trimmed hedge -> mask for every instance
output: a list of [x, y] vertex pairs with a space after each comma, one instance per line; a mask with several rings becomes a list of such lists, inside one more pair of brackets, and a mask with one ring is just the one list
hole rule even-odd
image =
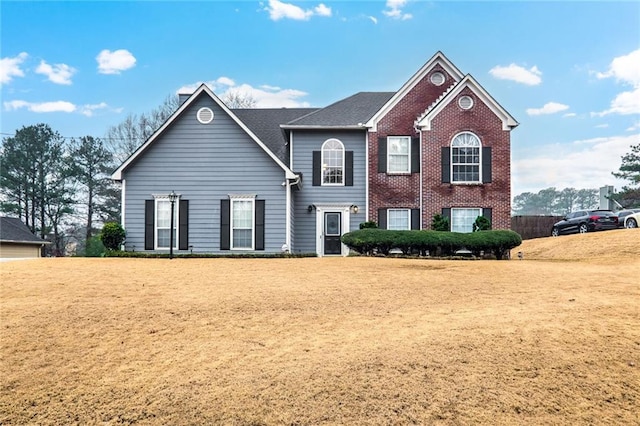
[[461, 233], [425, 230], [398, 231], [379, 229], [362, 229], [342, 235], [342, 242], [357, 253], [369, 255], [376, 254], [388, 255], [392, 249], [400, 249], [404, 255], [415, 253], [432, 256], [453, 256], [457, 251], [465, 249], [478, 257], [482, 254], [493, 254], [497, 260], [507, 259], [510, 250], [520, 245], [522, 240], [518, 233], [508, 230], [490, 230], [471, 233]]
[[[182, 259], [187, 258], [245, 258], [294, 258], [317, 257], [317, 254], [313, 253], [265, 253], [223, 254], [197, 253], [190, 253], [182, 254], [174, 253], [172, 258], [178, 258]], [[169, 253], [161, 253], [137, 251], [138, 252], [129, 251], [109, 250], [103, 255], [107, 257], [134, 258], [168, 258], [170, 257]]]

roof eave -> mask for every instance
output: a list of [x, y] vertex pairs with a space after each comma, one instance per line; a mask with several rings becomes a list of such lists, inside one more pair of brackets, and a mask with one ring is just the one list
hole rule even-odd
[[285, 124], [279, 126], [283, 129], [290, 130], [299, 130], [303, 129], [312, 130], [321, 130], [325, 129], [338, 130], [362, 130], [366, 128], [365, 124], [351, 125], [338, 125], [334, 126], [320, 125], [291, 125]]

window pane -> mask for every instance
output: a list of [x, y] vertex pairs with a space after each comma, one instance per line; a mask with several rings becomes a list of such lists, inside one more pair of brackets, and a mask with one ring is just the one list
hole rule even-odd
[[451, 214], [452, 220], [451, 231], [456, 232], [473, 232], [473, 224], [477, 217], [481, 215], [481, 209], [474, 208], [466, 209], [459, 209], [455, 208], [457, 209], [452, 209]]
[[168, 201], [161, 200], [157, 201], [157, 206], [156, 219], [158, 228], [170, 228], [170, 202]]
[[388, 172], [406, 173], [410, 171], [409, 165], [410, 161], [410, 137], [388, 137]]
[[399, 210], [390, 209], [388, 212], [388, 229], [393, 230], [410, 230], [409, 221], [409, 210], [403, 209], [404, 210]]
[[252, 243], [251, 239], [252, 233], [251, 229], [234, 229], [233, 234], [233, 248], [252, 248]]
[[253, 200], [232, 200], [232, 248], [237, 249], [249, 249], [253, 247], [252, 234], [253, 236], [253, 227], [254, 205]]
[[341, 142], [337, 140], [329, 140], [323, 144], [322, 151], [322, 162], [323, 184], [343, 184], [344, 153], [344, 148]]

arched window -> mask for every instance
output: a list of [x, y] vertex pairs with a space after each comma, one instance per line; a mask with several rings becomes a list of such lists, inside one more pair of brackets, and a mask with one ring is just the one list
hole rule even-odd
[[451, 170], [452, 182], [464, 183], [468, 182], [473, 183], [477, 183], [481, 182], [481, 143], [479, 139], [475, 134], [468, 132], [457, 134], [453, 139], [451, 145]]
[[344, 185], [344, 165], [345, 153], [344, 146], [338, 139], [328, 139], [322, 146], [322, 185]]

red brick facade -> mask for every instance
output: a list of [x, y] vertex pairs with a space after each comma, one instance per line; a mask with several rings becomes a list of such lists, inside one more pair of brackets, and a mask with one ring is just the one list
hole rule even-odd
[[[457, 82], [437, 62], [386, 114], [377, 121], [377, 129], [368, 133], [369, 165], [369, 220], [378, 221], [378, 209], [394, 208], [421, 209], [421, 229], [429, 229], [434, 215], [442, 213], [443, 209], [468, 207], [475, 208], [492, 209], [492, 229], [510, 229], [510, 130], [504, 130], [504, 118], [497, 115], [486, 103], [486, 96], [482, 96], [481, 90], [472, 90], [472, 86], [463, 87], [461, 91], [452, 90], [443, 97], [449, 102], [431, 119], [430, 130], [419, 130], [415, 124], [437, 100]], [[491, 182], [474, 184], [442, 183], [442, 147], [449, 147], [453, 138], [462, 131], [473, 132], [480, 140], [483, 148], [491, 147]], [[378, 140], [386, 142], [386, 136], [408, 136], [420, 138], [420, 173], [397, 175], [378, 172]], [[473, 99], [473, 106], [467, 110], [459, 108], [458, 97], [467, 95]], [[446, 76], [446, 82], [439, 86], [432, 83], [429, 77], [437, 70]]]

